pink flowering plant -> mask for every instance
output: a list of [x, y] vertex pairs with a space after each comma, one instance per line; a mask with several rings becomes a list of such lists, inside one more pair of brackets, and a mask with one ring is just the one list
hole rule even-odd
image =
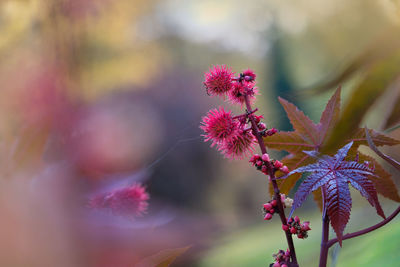
[[[263, 115], [257, 114], [258, 110], [254, 105], [258, 91], [256, 84], [256, 75], [253, 70], [247, 69], [237, 75], [227, 66], [214, 66], [205, 75], [204, 85], [208, 95], [222, 98], [235, 105], [239, 105], [244, 110], [242, 114], [235, 115], [222, 107], [210, 111], [202, 120], [200, 127], [204, 132], [204, 140], [211, 142], [211, 147], [216, 147], [224, 157], [231, 159], [242, 159], [247, 158], [252, 166], [266, 176], [270, 186], [271, 199], [263, 204], [264, 220], [270, 221], [276, 213], [279, 217], [288, 247], [273, 255], [274, 261], [270, 266], [277, 267], [299, 266], [293, 241], [294, 236], [300, 239], [307, 238], [311, 229], [309, 221], [303, 221], [293, 213], [311, 193], [321, 209], [323, 224], [319, 267], [326, 266], [329, 247], [338, 242], [341, 247], [343, 240], [362, 235], [379, 228], [387, 223], [400, 212], [400, 207], [388, 217], [385, 216], [378, 199], [378, 194], [398, 202], [400, 198], [389, 173], [385, 171], [375, 159], [358, 151], [359, 145], [368, 145], [380, 156], [399, 169], [400, 164], [378, 150], [376, 146], [400, 144], [399, 141], [371, 129], [356, 128], [348, 133], [346, 137], [339, 138], [334, 134], [340, 120], [340, 95], [341, 91], [339, 87], [329, 100], [318, 124], [315, 123], [293, 104], [282, 98], [278, 98], [285, 110], [294, 130], [286, 132], [267, 127]], [[350, 217], [352, 203], [349, 187], [356, 188], [383, 219], [380, 223], [358, 232], [343, 234]], [[280, 160], [271, 158], [266, 148], [285, 151], [289, 154]], [[296, 191], [292, 192], [295, 185], [301, 178], [303, 174], [308, 174]], [[329, 223], [337, 236], [329, 240]], [[292, 208], [288, 217], [285, 213], [285, 208]], [[257, 145], [261, 153], [255, 154]], [[294, 192], [293, 200], [287, 196]]]
[[137, 217], [143, 216], [147, 209], [148, 205], [149, 195], [146, 191], [145, 187], [138, 183], [136, 183], [129, 186], [113, 190], [109, 192], [101, 193], [89, 199], [89, 207], [92, 209], [111, 214], [117, 216], [133, 219]]

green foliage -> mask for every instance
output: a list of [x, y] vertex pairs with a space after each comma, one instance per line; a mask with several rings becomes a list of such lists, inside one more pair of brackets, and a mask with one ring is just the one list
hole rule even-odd
[[[268, 227], [262, 225], [233, 233], [228, 237], [218, 241], [220, 243], [206, 254], [198, 267], [212, 267], [219, 266], [242, 267], [242, 266], [251, 267], [268, 266], [272, 261], [271, 255], [276, 252], [277, 248], [285, 247], [285, 241], [281, 237], [281, 232], [275, 230], [281, 226], [277, 223]], [[365, 267], [388, 266], [396, 266], [399, 261], [398, 246], [398, 240], [392, 237], [400, 235], [400, 221], [395, 221], [389, 225], [363, 236], [343, 241], [345, 244], [345, 249], [340, 249], [336, 267], [346, 267], [361, 266]], [[314, 267], [318, 266], [319, 248], [321, 234], [317, 232], [309, 235], [306, 240], [299, 240], [296, 244], [296, 252], [299, 259], [300, 266], [305, 266]], [[321, 229], [321, 222], [320, 215], [315, 214], [315, 216], [307, 216], [310, 220], [313, 229]], [[351, 217], [358, 221], [364, 219], [364, 225], [358, 225], [357, 228], [361, 228], [368, 225], [370, 221], [364, 218], [365, 214], [360, 211]]]

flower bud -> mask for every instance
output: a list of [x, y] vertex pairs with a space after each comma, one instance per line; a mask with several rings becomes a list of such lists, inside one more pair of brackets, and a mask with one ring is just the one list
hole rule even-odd
[[286, 174], [289, 173], [289, 170], [287, 166], [284, 166], [280, 168], [281, 171]]
[[260, 116], [254, 115], [254, 117], [256, 124], [260, 123], [261, 119], [264, 117], [261, 115]]
[[294, 221], [298, 223], [300, 222], [300, 220], [298, 216], [295, 216]]
[[266, 203], [263, 205], [264, 209], [268, 211], [268, 210], [272, 209], [272, 205], [270, 203]]
[[282, 225], [282, 229], [285, 231], [287, 231], [289, 228], [289, 226], [287, 225]]
[[292, 207], [293, 203], [293, 199], [287, 197], [284, 201], [284, 205], [287, 207]]
[[260, 157], [258, 154], [254, 154], [250, 159], [249, 162], [253, 163], [253, 166], [257, 161], [258, 159], [259, 161]]
[[265, 162], [269, 162], [270, 160], [270, 159], [269, 155], [265, 153], [265, 154], [262, 155], [262, 160]]
[[277, 159], [274, 163], [274, 167], [279, 169], [279, 168], [283, 167], [283, 164], [278, 160]]
[[293, 234], [297, 233], [297, 232], [296, 228], [292, 227], [291, 226], [290, 232]]
[[272, 218], [272, 214], [271, 213], [267, 213], [264, 218], [264, 220], [270, 220]]
[[272, 200], [271, 202], [272, 206], [275, 206], [273, 207], [277, 206], [277, 200]]
[[261, 170], [264, 174], [268, 175], [268, 170], [267, 166], [263, 165], [261, 168]]
[[275, 262], [273, 265], [273, 267], [281, 267], [280, 263], [279, 262]]
[[266, 125], [263, 123], [259, 123], [258, 125], [258, 129], [261, 131], [266, 129]]
[[301, 225], [301, 230], [304, 231], [308, 231], [312, 229], [309, 227], [309, 222], [307, 221], [305, 222]]
[[277, 130], [274, 128], [270, 129], [266, 132], [266, 134], [267, 136], [271, 136], [275, 134], [276, 132], [277, 134]]

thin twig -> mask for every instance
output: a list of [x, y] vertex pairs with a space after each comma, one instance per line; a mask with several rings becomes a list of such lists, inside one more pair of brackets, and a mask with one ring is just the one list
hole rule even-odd
[[[366, 234], [379, 228], [387, 224], [388, 223], [400, 213], [400, 205], [391, 215], [384, 220], [372, 226], [356, 232], [347, 234], [342, 237], [342, 240], [344, 240], [356, 237], [362, 235]], [[337, 240], [339, 239], [335, 238], [328, 241], [328, 248], [330, 247], [337, 242], [339, 241]]]

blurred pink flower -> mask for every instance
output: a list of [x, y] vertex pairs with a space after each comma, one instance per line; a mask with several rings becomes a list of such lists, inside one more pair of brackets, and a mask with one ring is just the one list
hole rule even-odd
[[148, 205], [149, 195], [142, 184], [136, 183], [130, 186], [118, 189], [116, 189], [106, 193], [102, 193], [94, 197], [89, 200], [89, 207], [93, 209], [106, 211], [112, 213], [113, 215], [126, 217], [131, 218], [142, 216], [146, 212]]

